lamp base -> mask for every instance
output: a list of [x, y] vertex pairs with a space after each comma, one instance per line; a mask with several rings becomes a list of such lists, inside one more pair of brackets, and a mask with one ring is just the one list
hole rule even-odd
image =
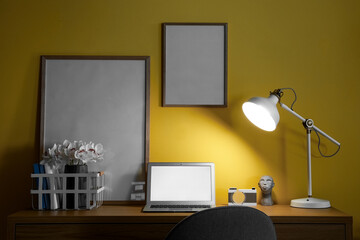
[[308, 198], [304, 198], [291, 200], [290, 206], [292, 207], [301, 208], [327, 208], [331, 207], [330, 202], [331, 201], [326, 200], [309, 197]]

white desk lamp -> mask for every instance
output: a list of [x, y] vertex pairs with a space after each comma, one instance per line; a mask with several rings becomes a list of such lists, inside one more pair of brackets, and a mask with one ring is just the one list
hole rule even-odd
[[[324, 156], [319, 149], [320, 154], [324, 157], [330, 157], [336, 154], [340, 148], [340, 143], [315, 126], [313, 120], [304, 118], [298, 114], [292, 109], [296, 99], [296, 92], [291, 88], [284, 88], [280, 89], [277, 89], [270, 93], [269, 98], [255, 97], [250, 99], [242, 105], [243, 112], [252, 123], [258, 127], [266, 131], [271, 131], [275, 130], [280, 118], [276, 105], [279, 101], [280, 106], [301, 120], [307, 132], [307, 143], [308, 189], [308, 197], [304, 198], [291, 200], [290, 206], [300, 208], [328, 208], [331, 206], [329, 201], [312, 197], [312, 188], [311, 165], [311, 131], [314, 130], [319, 138], [319, 147], [320, 145], [320, 138], [318, 134], [319, 133], [331, 141], [339, 147], [335, 153], [330, 156]], [[284, 89], [291, 89], [295, 95], [295, 99], [290, 108], [284, 104], [280, 102]]]

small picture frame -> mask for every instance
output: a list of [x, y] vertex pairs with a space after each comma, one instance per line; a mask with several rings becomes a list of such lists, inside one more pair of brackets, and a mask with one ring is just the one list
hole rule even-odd
[[163, 37], [162, 54], [162, 106], [167, 107], [185, 106], [204, 107], [227, 107], [227, 23], [162, 23], [162, 30]]

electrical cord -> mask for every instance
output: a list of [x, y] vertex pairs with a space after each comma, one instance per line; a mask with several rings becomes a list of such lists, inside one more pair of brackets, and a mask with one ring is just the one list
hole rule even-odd
[[295, 90], [292, 88], [280, 88], [280, 90], [292, 90], [294, 94], [295, 98], [292, 104], [291, 105], [290, 109], [294, 111], [293, 108], [294, 105], [297, 100], [297, 96]]
[[336, 152], [330, 155], [325, 155], [321, 152], [320, 147], [320, 137], [318, 131], [317, 131], [314, 129], [313, 129], [317, 135], [318, 137], [318, 141], [319, 139], [318, 144], [318, 150], [320, 154], [322, 157], [326, 157], [327, 158], [332, 157], [338, 153], [340, 149], [340, 145], [339, 145], [337, 150], [335, 151]]
[[[321, 139], [319, 135], [318, 131], [317, 131], [314, 129], [313, 129], [318, 137], [318, 150], [320, 154], [322, 157], [326, 157], [327, 158], [332, 157], [338, 153], [340, 149], [340, 145], [339, 144], [338, 148], [335, 153], [334, 153], [330, 155], [324, 155], [321, 151], [320, 147], [321, 141]], [[281, 92], [283, 90], [292, 90], [294, 94], [295, 98], [291, 105], [290, 109], [294, 111], [293, 108], [294, 105], [297, 100], [297, 96], [295, 90], [292, 88], [280, 88]]]

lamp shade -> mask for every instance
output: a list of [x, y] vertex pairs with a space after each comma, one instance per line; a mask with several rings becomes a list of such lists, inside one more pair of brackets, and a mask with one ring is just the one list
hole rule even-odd
[[276, 105], [279, 100], [277, 96], [272, 94], [267, 98], [259, 97], [255, 97], [250, 99], [241, 106], [245, 115], [253, 124], [262, 129], [266, 131], [271, 131], [275, 130], [280, 118]]

